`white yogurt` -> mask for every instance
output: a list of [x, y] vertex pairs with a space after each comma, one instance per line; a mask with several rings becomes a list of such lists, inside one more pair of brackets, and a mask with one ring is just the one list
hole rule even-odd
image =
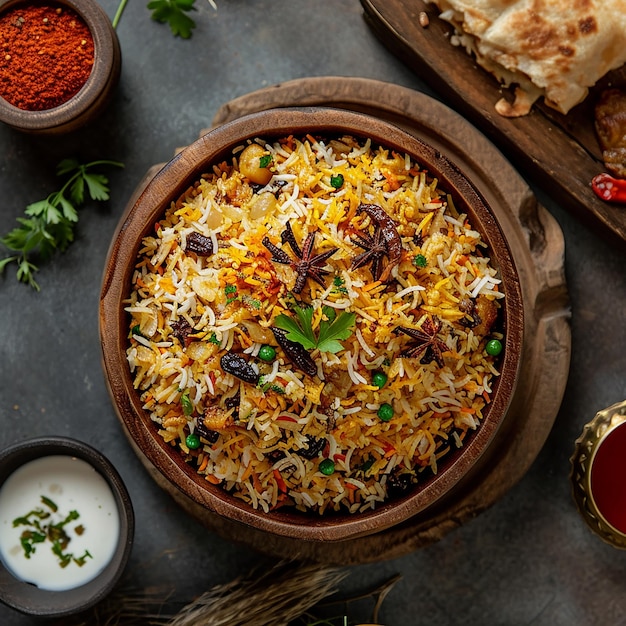
[[[118, 510], [112, 491], [103, 477], [87, 462], [73, 457], [56, 455], [44, 457], [29, 462], [11, 474], [0, 489], [0, 557], [6, 567], [17, 578], [48, 590], [65, 590], [80, 586], [95, 578], [106, 566], [114, 555], [119, 538], [120, 526]], [[64, 552], [81, 558], [87, 550], [92, 558], [86, 558], [82, 567], [72, 561], [64, 568], [60, 566], [58, 557], [53, 553], [51, 540], [34, 544], [35, 551], [27, 559], [19, 538], [27, 526], [13, 527], [13, 521], [38, 508], [52, 513], [50, 519], [40, 521], [41, 525], [61, 522], [74, 509], [80, 516], [63, 527], [70, 539]], [[59, 507], [55, 514], [40, 500], [43, 495]]]

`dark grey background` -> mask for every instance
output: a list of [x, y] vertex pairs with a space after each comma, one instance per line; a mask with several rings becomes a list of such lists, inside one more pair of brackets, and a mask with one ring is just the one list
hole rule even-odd
[[[174, 608], [215, 584], [225, 583], [268, 559], [216, 536], [181, 511], [151, 480], [125, 440], [107, 394], [101, 369], [97, 311], [101, 275], [109, 242], [127, 200], [150, 165], [168, 160], [176, 148], [194, 140], [224, 102], [252, 90], [299, 77], [326, 75], [358, 76], [384, 80], [432, 93], [377, 41], [364, 22], [359, 0], [219, 0], [216, 13], [205, 0], [197, 0], [196, 29], [188, 42], [172, 36], [166, 26], [152, 22], [144, 0], [131, 0], [118, 29], [123, 55], [122, 80], [111, 105], [93, 126], [61, 139], [34, 138], [0, 127], [0, 210], [2, 234], [9, 230], [28, 204], [56, 189], [55, 165], [61, 158], [76, 154], [82, 159], [109, 158], [125, 162], [125, 170], [110, 170], [111, 202], [83, 208], [75, 245], [43, 267], [38, 276], [42, 289], [40, 294], [15, 281], [12, 266], [0, 282], [0, 446], [35, 436], [53, 434], [79, 438], [105, 453], [122, 473], [136, 507], [137, 531], [131, 562], [123, 584], [130, 589], [159, 586]], [[475, 624], [591, 625], [626, 624], [626, 554], [603, 543], [588, 530], [577, 513], [570, 494], [569, 458], [582, 427], [597, 411], [626, 398], [625, 249], [603, 241], [551, 201], [548, 189], [536, 193], [562, 226], [566, 241], [566, 271], [572, 307], [573, 349], [569, 384], [551, 435], [529, 472], [499, 503], [437, 544], [398, 559], [351, 568], [341, 592], [362, 591], [401, 573], [402, 578], [384, 602], [379, 621], [390, 626], [409, 624], [436, 626]], [[36, 622], [0, 605], [0, 625], [23, 626]], [[368, 622], [371, 603], [361, 603], [351, 618]], [[118, 0], [100, 2], [112, 18]]]

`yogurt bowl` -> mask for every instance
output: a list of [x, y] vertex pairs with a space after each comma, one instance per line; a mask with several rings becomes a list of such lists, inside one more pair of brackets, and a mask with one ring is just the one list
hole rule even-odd
[[0, 599], [7, 605], [24, 613], [44, 617], [55, 617], [77, 613], [94, 605], [112, 589], [121, 576], [131, 551], [134, 531], [134, 515], [130, 497], [117, 471], [103, 455], [86, 444], [76, 440], [58, 437], [47, 437], [28, 440], [11, 446], [0, 453]]

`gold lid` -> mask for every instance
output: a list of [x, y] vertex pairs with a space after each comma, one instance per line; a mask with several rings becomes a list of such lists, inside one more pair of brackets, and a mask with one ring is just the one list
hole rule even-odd
[[610, 524], [597, 506], [592, 489], [591, 480], [591, 470], [597, 451], [615, 429], [626, 422], [626, 401], [613, 405], [599, 412], [589, 423], [584, 426], [582, 434], [575, 442], [575, 450], [570, 460], [571, 464], [571, 470], [570, 477], [574, 500], [581, 515], [590, 529], [603, 540], [613, 546], [622, 549], [626, 549], [626, 529], [621, 530]]

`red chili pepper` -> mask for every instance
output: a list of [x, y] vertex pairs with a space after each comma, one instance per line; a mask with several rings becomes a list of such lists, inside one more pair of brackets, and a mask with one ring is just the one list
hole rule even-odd
[[607, 202], [622, 203], [626, 204], [626, 179], [617, 179], [606, 173], [601, 173], [593, 178], [591, 185], [594, 192], [599, 198]]

